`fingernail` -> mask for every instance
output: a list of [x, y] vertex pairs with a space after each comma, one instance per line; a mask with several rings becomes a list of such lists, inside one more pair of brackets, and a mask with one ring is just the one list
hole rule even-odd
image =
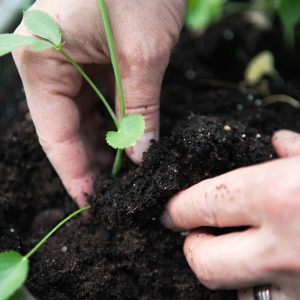
[[133, 161], [138, 164], [142, 162], [144, 152], [146, 152], [151, 144], [151, 141], [154, 140], [158, 140], [158, 133], [154, 132], [147, 132], [149, 133], [145, 133], [131, 149], [129, 149], [127, 153], [128, 153]]
[[161, 217], [161, 219], [160, 220], [162, 225], [166, 228], [171, 230], [176, 231], [178, 230], [174, 224], [169, 214], [165, 211]]

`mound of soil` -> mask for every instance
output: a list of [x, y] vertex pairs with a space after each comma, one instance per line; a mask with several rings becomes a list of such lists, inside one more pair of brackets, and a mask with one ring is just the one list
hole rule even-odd
[[[246, 88], [236, 83], [242, 79], [243, 70], [251, 58], [263, 48], [267, 40], [272, 50], [280, 37], [273, 32], [261, 32], [251, 23], [240, 17], [233, 17], [214, 26], [203, 36], [196, 38], [184, 33], [168, 69], [162, 91], [162, 104], [161, 141], [153, 144], [145, 155], [143, 164], [138, 167], [125, 160], [123, 173], [117, 178], [112, 178], [108, 175], [98, 180], [96, 187], [96, 196], [89, 199], [93, 214], [79, 217], [67, 224], [32, 258], [30, 276], [26, 286], [40, 300], [150, 299], [189, 299], [228, 300], [237, 298], [235, 291], [211, 291], [200, 284], [187, 266], [182, 250], [185, 234], [170, 232], [161, 226], [159, 219], [167, 200], [179, 191], [200, 181], [240, 167], [258, 163], [276, 158], [270, 142], [272, 133], [281, 128], [300, 130], [300, 112], [286, 104], [277, 104], [264, 108], [262, 98], [265, 93], [284, 93], [299, 99], [297, 72], [293, 71], [297, 63], [281, 68], [279, 63], [277, 67], [286, 81], [265, 78], [256, 88]], [[1, 100], [0, 121], [2, 126], [0, 142], [0, 251], [14, 249], [25, 253], [56, 223], [76, 208], [64, 190], [58, 178], [39, 146], [24, 100], [20, 82], [16, 80], [15, 70], [11, 75], [11, 82], [6, 83], [7, 88], [0, 91], [2, 100], [13, 98], [11, 104]]]

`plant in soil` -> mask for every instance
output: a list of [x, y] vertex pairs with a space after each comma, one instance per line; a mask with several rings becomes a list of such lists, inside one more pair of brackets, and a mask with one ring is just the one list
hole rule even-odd
[[63, 48], [64, 44], [62, 40], [62, 35], [58, 26], [54, 20], [47, 14], [41, 11], [36, 10], [30, 11], [24, 13], [24, 23], [29, 32], [40, 39], [22, 36], [17, 34], [0, 34], [0, 56], [5, 55], [19, 48], [30, 46], [32, 51], [37, 52], [52, 49], [60, 53], [69, 63], [73, 65], [86, 81], [102, 102], [110, 116], [117, 130], [108, 132], [106, 136], [106, 141], [113, 149], [118, 149], [112, 171], [113, 176], [117, 175], [121, 169], [123, 149], [134, 146], [144, 132], [145, 128], [145, 124], [144, 117], [139, 114], [134, 114], [126, 116], [125, 111], [125, 101], [115, 48], [112, 33], [110, 26], [108, 14], [104, 0], [99, 0], [99, 4], [106, 34], [113, 67], [115, 75], [118, 92], [120, 112], [120, 119], [119, 121], [107, 100], [80, 65], [73, 60]]
[[[200, 284], [189, 268], [182, 252], [184, 233], [170, 232], [161, 226], [159, 219], [166, 203], [176, 193], [196, 183], [234, 169], [266, 161], [277, 157], [271, 145], [271, 136], [274, 131], [283, 128], [300, 131], [299, 110], [271, 98], [265, 102], [274, 104], [263, 106], [263, 100], [267, 97], [286, 95], [299, 100], [299, 62], [287, 67], [286, 57], [281, 55], [279, 44], [283, 44], [278, 27], [263, 33], [245, 17], [233, 16], [213, 25], [203, 35], [196, 37], [184, 31], [172, 58], [162, 87], [161, 140], [151, 145], [141, 166], [135, 166], [125, 159], [122, 175], [112, 178], [108, 173], [96, 183], [96, 195], [89, 199], [92, 218], [76, 218], [58, 231], [30, 260], [31, 271], [25, 285], [36, 298], [44, 300], [92, 300], [96, 299], [171, 300], [237, 300], [236, 291], [212, 291]], [[8, 86], [0, 99], [10, 99], [2, 104], [0, 111], [0, 161], [0, 251], [11, 249], [26, 253], [60, 220], [74, 208], [37, 141], [32, 122], [23, 116], [27, 113], [20, 84], [14, 72]], [[243, 80], [246, 67], [254, 56], [269, 48], [274, 55], [277, 70], [282, 78], [278, 80], [278, 76], [262, 76], [255, 84], [247, 86], [238, 84]], [[12, 107], [12, 103], [18, 103], [14, 120], [4, 113]], [[232, 33], [228, 40], [228, 30]], [[235, 228], [225, 228], [229, 232]], [[224, 232], [216, 230], [216, 235]]]
[[[113, 176], [117, 175], [121, 169], [123, 149], [133, 146], [144, 132], [145, 126], [144, 116], [137, 114], [126, 116], [125, 111], [125, 102], [119, 68], [112, 33], [110, 26], [108, 14], [104, 0], [99, 0], [99, 4], [101, 12], [108, 43], [118, 91], [120, 111], [120, 121], [116, 116], [107, 100], [94, 83], [79, 64], [74, 61], [63, 48], [64, 44], [62, 40], [62, 35], [58, 26], [51, 16], [41, 11], [36, 10], [24, 12], [24, 23], [29, 32], [35, 36], [35, 38], [23, 36], [16, 34], [0, 34], [0, 57], [5, 55], [19, 48], [30, 46], [32, 51], [37, 52], [51, 49], [56, 51], [66, 58], [66, 60], [76, 68], [97, 95], [102, 102], [110, 116], [117, 130], [107, 132], [106, 137], [106, 141], [112, 148], [118, 149], [112, 171]], [[90, 205], [73, 213], [62, 221], [54, 228], [30, 251], [24, 256], [15, 251], [11, 251], [0, 253], [0, 300], [4, 300], [13, 295], [16, 291], [22, 287], [28, 275], [29, 265], [29, 258], [60, 228], [67, 222], [79, 214], [90, 209]]]
[[[78, 215], [90, 209], [91, 207], [87, 206], [76, 211], [67, 217], [63, 220], [56, 226], [37, 244], [24, 256], [18, 252], [14, 251], [9, 251], [0, 253], [0, 300], [5, 300], [12, 296], [17, 290], [21, 288], [25, 282], [27, 278], [29, 270], [29, 259], [48, 239], [66, 223]], [[22, 300], [22, 298], [19, 299]]]

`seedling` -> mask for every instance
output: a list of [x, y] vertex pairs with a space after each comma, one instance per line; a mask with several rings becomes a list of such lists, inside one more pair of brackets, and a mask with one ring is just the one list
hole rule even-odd
[[117, 149], [117, 153], [112, 171], [113, 176], [117, 175], [121, 168], [123, 149], [134, 146], [143, 134], [145, 129], [145, 123], [143, 115], [137, 114], [126, 116], [124, 95], [117, 57], [108, 15], [104, 0], [99, 0], [99, 4], [107, 38], [118, 91], [120, 112], [120, 121], [116, 116], [113, 110], [104, 96], [79, 64], [73, 60], [63, 48], [65, 43], [62, 40], [62, 35], [60, 30], [54, 19], [44, 12], [35, 10], [24, 12], [24, 23], [29, 32], [33, 34], [35, 38], [23, 36], [16, 34], [0, 34], [0, 57], [5, 55], [19, 48], [26, 47], [31, 47], [32, 51], [37, 52], [52, 49], [60, 53], [69, 63], [73, 65], [86, 81], [102, 102], [109, 114], [116, 128], [116, 131], [107, 132], [106, 141], [112, 148]]
[[274, 63], [274, 56], [271, 51], [266, 50], [261, 52], [253, 58], [252, 59], [248, 64], [246, 68], [244, 76], [245, 80], [248, 84], [253, 85], [257, 83], [266, 75], [274, 76], [278, 74], [275, 68]]
[[78, 215], [90, 209], [91, 207], [87, 206], [76, 211], [67, 217], [63, 220], [57, 225], [31, 250], [24, 256], [19, 253], [20, 252], [12, 251], [4, 252], [0, 254], [0, 300], [5, 300], [12, 296], [22, 287], [26, 280], [28, 275], [29, 269], [29, 260], [32, 255], [55, 233], [66, 223]]

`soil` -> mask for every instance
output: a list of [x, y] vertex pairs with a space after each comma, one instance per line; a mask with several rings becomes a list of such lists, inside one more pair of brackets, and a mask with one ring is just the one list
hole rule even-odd
[[[179, 299], [231, 300], [237, 298], [235, 291], [210, 291], [199, 283], [188, 267], [182, 251], [185, 234], [170, 232], [161, 226], [159, 219], [169, 198], [178, 192], [200, 181], [240, 167], [258, 163], [277, 158], [270, 143], [272, 133], [281, 128], [300, 130], [300, 112], [287, 104], [275, 104], [263, 108], [263, 97], [267, 94], [287, 94], [299, 100], [299, 62], [288, 63], [284, 58], [281, 35], [277, 28], [264, 32], [242, 17], [234, 16], [215, 25], [200, 37], [193, 37], [183, 31], [181, 41], [174, 53], [163, 84], [162, 101], [161, 139], [159, 143], [154, 143], [145, 155], [143, 164], [138, 167], [125, 160], [125, 167], [120, 177], [112, 179], [108, 174], [99, 179], [96, 186], [96, 196], [88, 198], [92, 208], [92, 214], [79, 217], [69, 223], [62, 229], [32, 258], [30, 274], [26, 287], [40, 300], [152, 299]], [[56, 223], [77, 208], [64, 190], [59, 180], [40, 147], [25, 102], [20, 81], [15, 69], [8, 68], [9, 61], [4, 63], [7, 77], [0, 78], [3, 87], [0, 91], [0, 175], [0, 251], [14, 249], [25, 253]], [[275, 50], [278, 71], [285, 80], [266, 78], [255, 88], [240, 84], [245, 67], [252, 57], [266, 47]]]

